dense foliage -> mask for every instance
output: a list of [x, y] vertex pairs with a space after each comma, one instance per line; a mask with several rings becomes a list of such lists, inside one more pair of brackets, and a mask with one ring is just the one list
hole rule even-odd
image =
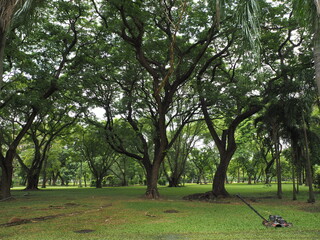
[[[277, 197], [282, 198], [281, 181], [293, 181], [296, 195], [299, 184], [306, 183], [310, 188], [309, 201], [314, 202], [312, 178], [316, 175], [320, 161], [318, 156], [319, 146], [318, 106], [313, 65], [316, 60], [312, 54], [317, 42], [309, 40], [314, 32], [302, 25], [298, 14], [292, 14], [293, 6], [290, 1], [196, 1], [192, 0], [160, 1], [121, 0], [79, 1], [56, 0], [43, 2], [40, 6], [35, 0], [29, 10], [18, 5], [13, 13], [28, 11], [36, 17], [26, 24], [18, 21], [8, 25], [1, 33], [5, 38], [1, 47], [0, 116], [1, 120], [0, 137], [1, 198], [9, 198], [11, 184], [26, 184], [26, 189], [37, 189], [39, 184], [78, 184], [93, 185], [99, 188], [106, 185], [146, 184], [146, 197], [159, 198], [157, 184], [167, 184], [172, 187], [182, 186], [185, 182], [213, 183], [212, 195], [216, 197], [228, 195], [224, 183], [246, 181], [250, 183], [278, 181]], [[24, 10], [19, 12], [19, 6]]]

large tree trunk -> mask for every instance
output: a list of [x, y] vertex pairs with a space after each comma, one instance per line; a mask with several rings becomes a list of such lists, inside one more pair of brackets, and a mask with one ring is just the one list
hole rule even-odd
[[30, 170], [27, 177], [27, 185], [25, 189], [26, 190], [39, 190], [38, 187], [39, 180], [40, 176], [40, 169], [30, 169]]
[[[40, 149], [36, 149], [36, 151], [34, 159], [32, 163], [32, 166], [28, 169], [27, 176], [27, 185], [25, 189], [26, 190], [38, 190], [38, 185], [41, 171], [43, 163], [45, 157], [42, 157], [40, 153]], [[34, 147], [37, 148], [37, 146]]]
[[217, 170], [214, 176], [212, 190], [214, 196], [218, 197], [220, 196], [227, 197], [230, 195], [229, 194], [225, 188], [225, 183], [227, 175], [227, 170], [233, 154], [229, 154], [225, 153], [224, 154], [220, 154], [220, 162], [217, 168]]
[[[256, 113], [262, 109], [262, 107], [257, 105], [252, 105], [249, 109], [242, 113], [237, 116], [232, 120], [227, 129], [223, 130], [220, 138], [216, 129], [212, 121], [207, 108], [209, 105], [206, 101], [204, 97], [200, 96], [201, 107], [207, 127], [219, 151], [220, 157], [220, 162], [214, 177], [213, 188], [212, 192], [214, 196], [229, 196], [229, 195], [225, 188], [225, 182], [227, 174], [227, 170], [232, 157], [236, 150], [237, 146], [235, 139], [235, 132], [239, 124]], [[199, 90], [201, 86], [199, 83]]]
[[101, 177], [96, 177], [96, 188], [102, 188], [102, 184], [103, 178]]
[[158, 199], [160, 196], [157, 185], [158, 185], [158, 181], [160, 166], [160, 164], [154, 164], [147, 169], [146, 170], [147, 174], [146, 179], [147, 177], [147, 189], [145, 194], [146, 198], [153, 199]]
[[13, 165], [12, 166], [13, 157], [13, 155], [11, 159], [5, 159], [4, 164], [1, 164], [1, 174], [2, 172], [1, 179], [1, 194], [0, 199], [6, 199], [11, 198], [11, 194], [10, 190], [12, 183]]
[[172, 175], [168, 180], [169, 180], [169, 187], [179, 187], [180, 185], [180, 178], [178, 178]]

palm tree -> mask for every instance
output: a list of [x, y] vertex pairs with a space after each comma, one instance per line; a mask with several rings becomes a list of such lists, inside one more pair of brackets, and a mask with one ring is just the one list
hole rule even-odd
[[313, 49], [314, 59], [315, 75], [315, 79], [317, 86], [318, 90], [318, 94], [320, 94], [320, 0], [292, 0], [294, 12], [297, 17], [302, 25], [310, 29], [310, 31], [313, 36]]
[[3, 86], [3, 67], [4, 51], [6, 43], [6, 35], [9, 29], [13, 22], [17, 22], [15, 23], [20, 24], [26, 22], [21, 19], [31, 16], [30, 14], [41, 1], [39, 0], [1, 0], [0, 3], [0, 91]]

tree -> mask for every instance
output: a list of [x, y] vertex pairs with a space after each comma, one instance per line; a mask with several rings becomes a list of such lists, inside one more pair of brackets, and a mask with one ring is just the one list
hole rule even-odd
[[282, 105], [270, 105], [269, 107], [264, 115], [263, 121], [265, 121], [267, 126], [270, 130], [270, 137], [273, 145], [272, 158], [273, 159], [275, 159], [276, 165], [277, 187], [277, 195], [280, 200], [282, 197], [282, 187], [281, 172], [281, 168], [280, 157], [282, 146], [281, 148], [280, 138], [281, 122], [283, 117], [285, 116], [283, 110]]
[[209, 176], [210, 181], [213, 176], [214, 172], [214, 166], [217, 165], [217, 160], [215, 154], [210, 150], [212, 149], [204, 148], [199, 149], [195, 148], [196, 149], [192, 149], [189, 159], [192, 162], [197, 173], [197, 182], [198, 184], [202, 184], [202, 179], [205, 185], [206, 183], [207, 185], [207, 179], [209, 175], [210, 177]]
[[[269, 133], [264, 136], [270, 135], [268, 142], [273, 144], [272, 152], [275, 159], [277, 172], [278, 186], [277, 196], [281, 199], [281, 180], [280, 151], [280, 139], [289, 139], [293, 129], [301, 124], [301, 117], [296, 108], [300, 105], [304, 98], [312, 98], [313, 87], [310, 83], [310, 72], [311, 61], [308, 34], [297, 27], [296, 19], [292, 17], [292, 13], [285, 15], [288, 11], [288, 5], [284, 4], [278, 4], [274, 6], [266, 14], [267, 24], [262, 29], [272, 30], [264, 33], [261, 40], [265, 47], [262, 52], [262, 62], [266, 69], [270, 69], [266, 72], [270, 77], [270, 81], [265, 84], [265, 92], [269, 103], [266, 106], [266, 111], [264, 116], [265, 128]], [[292, 138], [289, 142], [293, 143]], [[282, 16], [281, 18], [276, 16]]]
[[[16, 64], [8, 64], [12, 67], [8, 73], [8, 80], [4, 89], [0, 92], [1, 96], [11, 96], [3, 102], [1, 110], [6, 112], [6, 116], [10, 116], [8, 109], [16, 109], [23, 113], [19, 117], [24, 120], [24, 124], [16, 134], [10, 143], [6, 147], [1, 145], [0, 162], [0, 166], [2, 171], [1, 178], [1, 198], [11, 198], [10, 188], [12, 180], [13, 166], [13, 160], [16, 155], [16, 151], [19, 144], [31, 126], [36, 117], [42, 109], [45, 102], [49, 101], [52, 95], [56, 93], [61, 86], [61, 78], [66, 77], [66, 69], [71, 59], [70, 57], [74, 52], [79, 34], [77, 28], [78, 21], [82, 13], [80, 6], [75, 5], [72, 12], [66, 10], [70, 3], [66, 4], [59, 2], [53, 2], [51, 10], [56, 14], [52, 15], [49, 11], [44, 13], [38, 29], [33, 32], [25, 33], [26, 38], [22, 41], [14, 32], [10, 32], [15, 36], [16, 41], [11, 41], [8, 48], [13, 47], [15, 50], [9, 59]], [[64, 22], [65, 24], [56, 25], [52, 24], [57, 22], [54, 17], [60, 18], [60, 23]], [[65, 36], [61, 39], [56, 33], [61, 33]], [[41, 52], [36, 48], [41, 42]], [[18, 61], [23, 56], [24, 61]], [[11, 78], [10, 72], [15, 73]], [[53, 46], [52, 41], [57, 45]], [[29, 58], [32, 54], [33, 59]], [[55, 10], [58, 9], [63, 11]]]
[[200, 140], [199, 133], [201, 132], [203, 124], [199, 122], [191, 123], [187, 124], [176, 140], [172, 147], [168, 152], [166, 156], [166, 160], [163, 165], [165, 175], [169, 183], [169, 187], [178, 187], [181, 183], [181, 178], [185, 172], [185, 168], [188, 158], [188, 157], [191, 152], [195, 147], [196, 143]]
[[138, 172], [142, 170], [138, 163], [133, 161], [128, 157], [124, 155], [121, 155], [116, 158], [114, 163], [111, 167], [110, 169], [113, 174], [118, 178], [118, 184], [116, 185], [127, 186], [130, 184], [140, 183], [143, 181], [136, 181], [135, 178], [139, 178], [139, 174]]
[[[242, 169], [244, 176], [246, 172], [248, 180], [248, 184], [251, 184], [253, 180], [255, 184], [260, 178], [262, 174], [264, 165], [264, 158], [265, 156], [261, 154], [260, 146], [258, 144], [256, 140], [256, 135], [254, 125], [252, 120], [247, 120], [241, 124], [237, 133], [236, 139], [238, 146], [238, 151], [235, 152], [234, 161], [236, 161], [236, 165], [238, 170]], [[238, 177], [239, 179], [239, 174]]]
[[33, 143], [34, 154], [33, 159], [29, 167], [25, 165], [21, 158], [18, 155], [19, 162], [27, 172], [27, 183], [26, 190], [37, 190], [40, 174], [43, 167], [44, 162], [46, 162], [53, 143], [55, 139], [63, 134], [66, 134], [65, 129], [73, 125], [78, 120], [78, 116], [71, 116], [74, 112], [74, 108], [71, 106], [59, 106], [56, 104], [53, 105], [48, 107], [45, 112], [39, 114], [37, 119], [32, 125], [27, 134], [30, 138]]
[[307, 27], [310, 31], [311, 35], [313, 39], [313, 53], [315, 73], [315, 81], [318, 88], [318, 94], [320, 94], [320, 0], [292, 0], [293, 5], [293, 9], [295, 14], [299, 20], [299, 23], [303, 26]]
[[[16, 0], [18, 1], [10, 0], [3, 0], [0, 4], [0, 92], [4, 86], [3, 77], [4, 70], [3, 66], [5, 53], [6, 41], [7, 34], [10, 29], [12, 22], [16, 25], [19, 24], [24, 24], [27, 22], [22, 20], [22, 19], [26, 20], [28, 17], [32, 16], [32, 13], [36, 6], [39, 6], [41, 1], [37, 0]], [[0, 107], [1, 109], [1, 104]]]
[[[210, 8], [204, 3], [186, 0], [173, 2], [159, 1], [139, 1], [135, 2], [129, 1], [109, 1], [108, 4], [103, 4], [101, 9], [95, 8], [102, 20], [101, 24], [105, 26], [111, 37], [112, 47], [110, 51], [117, 54], [109, 57], [116, 60], [120, 67], [99, 74], [96, 78], [102, 78], [102, 85], [97, 86], [99, 92], [101, 105], [102, 97], [111, 96], [101, 106], [106, 110], [109, 141], [115, 150], [139, 161], [145, 167], [147, 178], [147, 187], [146, 196], [150, 198], [159, 198], [157, 186], [160, 167], [168, 151], [172, 146], [185, 124], [187, 124], [196, 109], [197, 105], [192, 96], [191, 88], [187, 83], [193, 76], [198, 66], [202, 63], [202, 59], [209, 46], [218, 33], [218, 28], [211, 12], [206, 11], [207, 16], [203, 17], [203, 8]], [[118, 138], [113, 122], [113, 117], [121, 115], [121, 120], [127, 122], [134, 133], [136, 145], [134, 153], [125, 148], [124, 139]], [[179, 115], [181, 120], [176, 126], [174, 134], [168, 135], [168, 125]], [[116, 99], [118, 95], [120, 101], [109, 101]], [[110, 59], [105, 65], [110, 67]], [[115, 105], [121, 107], [116, 110]], [[102, 51], [99, 56], [103, 56]], [[113, 91], [114, 95], [109, 94]]]
[[82, 137], [82, 141], [80, 142], [80, 146], [78, 146], [81, 150], [82, 155], [87, 162], [92, 173], [95, 179], [96, 188], [102, 188], [102, 182], [107, 173], [110, 169], [119, 156], [117, 154], [110, 146], [105, 139], [105, 135], [99, 129], [91, 128], [89, 125], [85, 130], [85, 131]]
[[62, 167], [62, 163], [66, 160], [64, 160], [67, 155], [67, 150], [65, 147], [63, 140], [59, 137], [56, 141], [55, 140], [50, 148], [50, 149], [49, 153], [47, 157], [44, 161], [42, 171], [42, 183], [41, 188], [46, 188], [47, 181], [50, 180], [50, 181], [52, 185], [56, 185], [60, 172], [60, 168]]

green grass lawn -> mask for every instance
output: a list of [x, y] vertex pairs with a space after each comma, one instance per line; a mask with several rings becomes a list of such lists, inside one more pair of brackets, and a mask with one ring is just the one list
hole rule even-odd
[[[296, 202], [291, 200], [291, 185], [284, 185], [284, 198], [280, 200], [276, 199], [276, 185], [269, 187], [262, 185], [233, 184], [228, 186], [229, 193], [233, 195], [239, 193], [247, 199], [252, 199], [248, 202], [267, 218], [269, 214], [280, 215], [289, 222], [294, 223], [292, 228], [267, 228], [262, 225], [262, 220], [251, 210], [237, 198], [229, 198], [210, 203], [182, 200], [183, 196], [195, 193], [205, 192], [211, 190], [211, 185], [189, 185], [179, 188], [160, 187], [160, 193], [162, 197], [160, 200], [147, 200], [143, 198], [145, 187], [126, 187], [97, 189], [91, 188], [54, 188], [28, 193], [14, 188], [12, 192], [15, 200], [0, 203], [0, 225], [9, 222], [12, 218], [29, 219], [29, 223], [13, 226], [0, 226], [0, 239], [28, 240], [67, 239], [156, 239], [283, 239], [320, 239], [320, 203], [307, 204], [307, 189], [303, 186]], [[94, 230], [87, 233], [79, 233], [75, 231]]]

